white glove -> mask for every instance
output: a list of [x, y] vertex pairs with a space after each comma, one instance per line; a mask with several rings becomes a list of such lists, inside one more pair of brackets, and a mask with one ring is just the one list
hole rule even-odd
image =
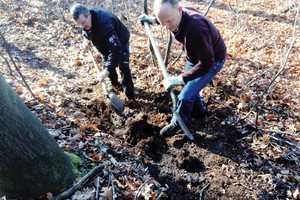
[[108, 77], [109, 73], [110, 72], [106, 69], [103, 70], [103, 72], [102, 70], [98, 76], [100, 82], [103, 82], [106, 77]]
[[182, 76], [169, 76], [171, 77], [167, 77], [163, 80], [163, 84], [166, 90], [170, 90], [172, 87], [177, 86], [184, 84], [184, 82]]
[[91, 45], [90, 46], [91, 43], [92, 42], [84, 37], [81, 46], [82, 44], [82, 48], [85, 50], [88, 49]]

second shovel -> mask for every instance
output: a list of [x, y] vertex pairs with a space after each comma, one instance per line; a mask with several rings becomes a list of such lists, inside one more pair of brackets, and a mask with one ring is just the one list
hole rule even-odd
[[[107, 103], [111, 109], [117, 113], [119, 115], [121, 115], [123, 113], [125, 106], [125, 105], [124, 101], [119, 98], [115, 93], [111, 92], [108, 91], [106, 84], [103, 80], [101, 83], [103, 90], [103, 91], [107, 98]], [[89, 47], [88, 50], [93, 61], [93, 63], [96, 69], [98, 74], [100, 74], [100, 70], [94, 57], [92, 52]]]

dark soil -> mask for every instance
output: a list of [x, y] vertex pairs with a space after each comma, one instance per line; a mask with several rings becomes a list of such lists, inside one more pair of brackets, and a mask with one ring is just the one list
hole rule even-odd
[[[173, 136], [166, 138], [159, 135], [159, 130], [170, 122], [172, 115], [172, 103], [170, 95], [161, 85], [162, 77], [160, 70], [154, 65], [150, 55], [145, 32], [142, 26], [138, 25], [138, 16], [142, 13], [143, 5], [141, 1], [132, 1], [130, 13], [130, 19], [125, 22], [131, 32], [131, 68], [136, 91], [136, 102], [127, 101], [121, 89], [115, 92], [127, 104], [122, 115], [117, 115], [108, 105], [87, 52], [80, 46], [81, 38], [68, 14], [68, 8], [74, 1], [48, 1], [45, 7], [39, 7], [24, 1], [14, 4], [20, 12], [20, 5], [27, 5], [26, 16], [32, 20], [22, 21], [14, 20], [16, 16], [21, 20], [21, 16], [14, 13], [4, 13], [6, 26], [1, 27], [12, 51], [16, 54], [15, 58], [38, 95], [41, 108], [37, 109], [35, 102], [32, 98], [18, 82], [10, 78], [10, 83], [31, 109], [42, 121], [46, 128], [60, 131], [59, 135], [55, 138], [62, 148], [82, 156], [85, 148], [87, 154], [91, 149], [86, 148], [87, 142], [96, 140], [94, 134], [99, 133], [103, 134], [102, 142], [113, 147], [118, 143], [118, 148], [126, 151], [126, 156], [111, 150], [117, 160], [134, 159], [143, 164], [151, 177], [167, 188], [168, 199], [180, 200], [207, 199], [258, 199], [262, 200], [293, 199], [287, 192], [299, 189], [299, 161], [282, 156], [278, 159], [266, 156], [263, 150], [259, 152], [253, 149], [254, 137], [260, 137], [265, 133], [252, 123], [255, 119], [252, 115], [247, 121], [241, 119], [248, 111], [254, 101], [253, 96], [248, 97], [248, 107], [239, 110], [238, 106], [248, 94], [238, 93], [242, 86], [238, 82], [238, 73], [245, 73], [239, 66], [249, 66], [249, 61], [228, 54], [227, 63], [214, 82], [205, 88], [202, 95], [211, 115], [203, 118], [191, 118], [187, 124], [195, 139], [191, 142], [181, 130]], [[233, 36], [226, 34], [226, 27], [235, 24], [229, 4], [218, 2], [211, 11], [218, 14], [209, 16], [216, 21], [228, 44]], [[176, 64], [168, 67], [168, 73], [179, 74], [186, 59], [182, 56]], [[67, 144], [62, 136], [72, 135], [67, 126], [81, 133], [80, 139]], [[152, 28], [160, 47], [164, 48], [167, 34], [161, 34], [161, 28]], [[291, 115], [290, 107], [288, 106], [277, 114], [284, 119], [291, 117], [297, 121], [297, 117]], [[210, 1], [188, 1], [204, 11]], [[174, 61], [181, 51], [175, 42], [170, 60]], [[42, 12], [50, 15], [42, 15], [31, 13], [29, 8], [38, 8]], [[102, 1], [100, 6], [111, 9], [110, 1]], [[265, 124], [276, 126], [278, 122], [269, 121]], [[117, 4], [119, 15], [124, 16], [119, 4]], [[129, 199], [131, 198], [122, 196], [121, 191], [117, 199]], [[82, 168], [88, 169], [87, 161], [82, 163]], [[288, 175], [283, 173], [282, 169], [290, 170]], [[293, 154], [300, 155], [297, 147]], [[95, 52], [98, 62], [101, 56]], [[180, 91], [180, 87], [175, 89], [176, 95]], [[233, 52], [231, 44], [228, 52]], [[267, 2], [263, 5], [257, 5], [262, 9]], [[57, 12], [57, 8], [62, 9], [61, 13]], [[251, 63], [249, 71], [254, 69]], [[9, 77], [8, 70], [4, 74]], [[232, 69], [235, 63], [238, 67]], [[257, 86], [253, 91], [259, 91]], [[31, 33], [24, 36], [24, 32]]]

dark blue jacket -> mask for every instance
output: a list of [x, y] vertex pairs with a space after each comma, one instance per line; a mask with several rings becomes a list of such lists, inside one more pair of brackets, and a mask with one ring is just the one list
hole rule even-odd
[[83, 34], [87, 39], [91, 40], [93, 44], [98, 50], [102, 54], [103, 58], [104, 67], [109, 70], [116, 67], [121, 59], [123, 54], [122, 49], [129, 41], [130, 34], [129, 31], [123, 23], [113, 14], [109, 11], [99, 8], [91, 8], [90, 10], [92, 21], [92, 29], [88, 30], [83, 29]]

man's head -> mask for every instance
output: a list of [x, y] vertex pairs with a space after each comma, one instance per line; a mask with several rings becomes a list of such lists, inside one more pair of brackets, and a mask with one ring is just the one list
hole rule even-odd
[[179, 26], [182, 16], [182, 7], [179, 5], [178, 0], [155, 0], [154, 3], [154, 13], [157, 19], [160, 23], [161, 24], [171, 31], [175, 31]]
[[75, 21], [79, 25], [83, 28], [87, 30], [90, 30], [92, 27], [92, 22], [91, 15], [88, 8], [80, 4], [74, 4], [70, 9], [70, 13]]

